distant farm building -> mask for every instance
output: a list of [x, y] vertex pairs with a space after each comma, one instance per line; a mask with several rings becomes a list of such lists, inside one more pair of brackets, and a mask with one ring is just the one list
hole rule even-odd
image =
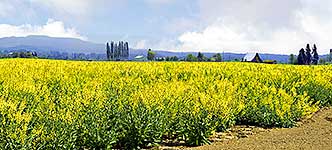
[[243, 59], [242, 57], [242, 62], [249, 62], [262, 63], [263, 61], [259, 55], [258, 53], [249, 53], [245, 55]]
[[136, 61], [146, 61], [147, 60], [144, 56], [140, 55], [138, 56], [137, 56], [133, 59]]

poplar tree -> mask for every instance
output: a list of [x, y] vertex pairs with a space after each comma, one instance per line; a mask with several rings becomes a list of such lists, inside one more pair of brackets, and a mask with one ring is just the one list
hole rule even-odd
[[312, 60], [312, 58], [310, 46], [308, 43], [306, 47], [305, 58], [305, 63], [306, 65], [310, 65]]
[[306, 63], [306, 59], [305, 50], [303, 48], [299, 51], [298, 60], [298, 65], [303, 65]]
[[118, 57], [118, 46], [115, 42], [114, 49], [114, 59], [116, 60]]
[[124, 57], [128, 58], [129, 56], [129, 43], [127, 41], [125, 44], [126, 54], [126, 56]]
[[111, 57], [110, 55], [111, 60], [114, 60], [114, 42], [112, 40], [111, 45]]
[[111, 60], [111, 52], [110, 47], [108, 42], [106, 45], [106, 47], [107, 59], [110, 60]]
[[312, 64], [317, 65], [319, 60], [319, 55], [318, 54], [316, 45], [314, 43], [313, 52]]

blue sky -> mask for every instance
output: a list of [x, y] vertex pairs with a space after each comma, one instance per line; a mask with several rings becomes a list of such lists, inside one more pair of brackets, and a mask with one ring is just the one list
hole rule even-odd
[[289, 54], [295, 53], [307, 43], [316, 43], [321, 53], [327, 53], [332, 46], [332, 21], [330, 17], [332, 13], [332, 2], [328, 0], [281, 0], [277, 1], [273, 0], [0, 0], [0, 37], [36, 35], [46, 35], [56, 37], [71, 37], [99, 43], [110, 41], [126, 40], [130, 42], [132, 48], [149, 48], [176, 51], [236, 52], [240, 53], [253, 52]]

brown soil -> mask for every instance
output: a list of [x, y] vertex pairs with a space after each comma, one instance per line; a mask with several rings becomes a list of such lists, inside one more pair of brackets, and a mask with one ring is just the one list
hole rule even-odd
[[179, 146], [172, 147], [162, 146], [158, 148], [161, 149], [167, 150], [180, 149], [208, 150], [275, 150], [285, 149], [283, 150], [332, 150], [332, 108], [324, 108], [319, 111], [310, 118], [302, 121], [298, 123], [297, 127], [293, 128], [285, 128], [265, 129], [257, 127], [251, 126], [236, 126], [222, 133], [215, 133], [209, 140], [213, 142], [211, 145], [207, 145], [199, 147], [191, 148], [187, 148]]
[[[225, 149], [230, 150], [261, 150], [265, 149], [272, 150], [277, 150], [281, 149], [290, 150], [332, 150], [332, 108], [325, 108], [314, 114], [312, 118], [303, 120], [302, 122], [299, 122], [299, 126], [294, 128], [272, 129], [264, 129], [252, 127], [236, 127], [225, 133], [219, 133], [214, 136], [215, 139], [213, 144], [195, 148], [190, 148], [188, 149], [207, 150], [221, 150]], [[219, 134], [222, 138], [218, 137]]]

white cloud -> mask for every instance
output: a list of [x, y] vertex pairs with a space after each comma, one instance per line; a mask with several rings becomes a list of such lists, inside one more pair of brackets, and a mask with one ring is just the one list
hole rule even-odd
[[332, 46], [331, 40], [332, 30], [332, 21], [330, 17], [332, 14], [332, 2], [328, 0], [315, 1], [309, 0], [293, 0], [295, 1], [283, 0], [278, 1], [272, 0], [267, 0], [263, 1], [259, 0], [239, 0], [235, 1], [221, 0], [199, 0], [200, 10], [200, 22], [206, 22], [206, 27], [202, 30], [198, 30], [181, 34], [178, 39], [182, 43], [176, 48], [189, 51], [218, 51], [241, 52], [243, 53], [248, 52], [277, 53], [287, 54], [292, 53], [297, 53], [300, 48], [304, 47], [306, 43], [317, 43], [320, 53], [327, 53]]
[[183, 18], [177, 18], [173, 20], [172, 20], [167, 24], [165, 25], [164, 29], [169, 32], [174, 33], [183, 33], [181, 32], [186, 31], [197, 28], [199, 25], [193, 20], [182, 17]]
[[0, 37], [9, 37], [11, 36], [22, 37], [30, 35], [43, 35], [53, 37], [60, 37], [77, 38], [81, 39], [86, 40], [86, 38], [80, 35], [75, 29], [76, 28], [66, 28], [63, 22], [59, 21], [55, 21], [51, 19], [49, 19], [47, 23], [44, 25], [39, 26], [37, 25], [25, 24], [16, 26], [14, 25], [4, 24], [0, 24]]
[[75, 20], [84, 19], [90, 16], [91, 10], [95, 9], [95, 5], [101, 2], [106, 0], [48, 0], [0, 0], [0, 18], [15, 18], [20, 21], [23, 20], [28, 21], [32, 18], [35, 19], [44, 15], [46, 15], [42, 13], [46, 13], [47, 17], [60, 19], [63, 20], [69, 20], [75, 18]]
[[114, 8], [121, 7], [126, 4], [128, 0], [29, 0], [32, 5], [39, 5], [44, 8], [46, 8], [50, 11], [54, 13], [52, 14], [57, 17], [66, 17], [70, 19], [70, 18], [75, 17], [75, 19], [83, 19], [96, 17], [95, 15], [96, 13], [101, 11], [102, 10], [113, 10]]
[[1, 2], [0, 3], [0, 17], [5, 17], [9, 15], [9, 14], [15, 10], [13, 6], [9, 3], [5, 1]]
[[57, 12], [55, 13], [68, 14], [78, 16], [82, 16], [87, 15], [89, 11], [91, 6], [94, 4], [94, 0], [29, 0], [32, 2], [30, 3], [36, 4], [43, 5], [47, 7], [51, 10], [55, 10]]
[[145, 49], [147, 45], [147, 40], [141, 40], [137, 42], [136, 42], [135, 46], [132, 47], [135, 49]]
[[174, 0], [145, 0], [146, 2], [152, 5], [161, 5], [168, 4], [176, 1]]
[[211, 51], [218, 52], [222, 51], [233, 52], [250, 52], [273, 53], [296, 53], [301, 47], [305, 46], [306, 42], [315, 42], [309, 39], [309, 35], [301, 32], [301, 30], [295, 30], [286, 28], [282, 28], [275, 30], [271, 30], [263, 28], [264, 27], [255, 26], [255, 24], [246, 24], [230, 23], [218, 22], [207, 27], [203, 31], [199, 32], [188, 32], [183, 34], [179, 37], [179, 41], [182, 43], [179, 48], [190, 51], [190, 50], [199, 51]]
[[[327, 53], [332, 46], [331, 38], [332, 34], [332, 0], [268, 0], [144, 0], [139, 2], [152, 7], [147, 11], [138, 12], [138, 17], [142, 16], [150, 18], [150, 14], [144, 13], [153, 13], [162, 8], [174, 8], [164, 6], [168, 5], [190, 3], [190, 7], [178, 5], [173, 5], [180, 8], [189, 9], [188, 14], [184, 13], [177, 13], [177, 9], [172, 10], [171, 15], [160, 13], [151, 14], [155, 18], [159, 16], [158, 22], [148, 23], [146, 24], [156, 24], [149, 33], [144, 32], [141, 34], [154, 34], [159, 37], [159, 41], [155, 38], [150, 38], [146, 36], [136, 44], [135, 48], [148, 48], [185, 51], [218, 51], [243, 52], [255, 51], [271, 53], [297, 53], [300, 48], [304, 47], [306, 43], [317, 43], [320, 53]], [[0, 24], [0, 37], [11, 36], [24, 36], [34, 34], [61, 37], [74, 37], [84, 39], [74, 28], [66, 28], [63, 22], [73, 24], [81, 29], [86, 29], [89, 23], [96, 21], [101, 18], [105, 21], [97, 24], [108, 24], [112, 27], [118, 27], [106, 16], [110, 13], [117, 13], [121, 10], [136, 11], [136, 9], [129, 9], [134, 6], [127, 5], [131, 0], [0, 0], [0, 18], [14, 18], [19, 22], [27, 22], [40, 21], [43, 15], [42, 12], [46, 13], [46, 18], [55, 18], [62, 21], [49, 21], [44, 25], [37, 25], [25, 24], [16, 26], [8, 24]], [[168, 31], [167, 33], [159, 33], [158, 26]], [[125, 18], [126, 21], [132, 21], [132, 18]], [[140, 26], [135, 26], [136, 30], [140, 30]], [[91, 32], [99, 30], [89, 28]], [[33, 14], [32, 18], [29, 14]]]
[[176, 46], [178, 41], [176, 40], [163, 39], [159, 40], [149, 40], [143, 39], [145, 40], [139, 40], [136, 42], [135, 43], [133, 47], [135, 49], [148, 49], [161, 50], [174, 51], [178, 51], [175, 46]]

